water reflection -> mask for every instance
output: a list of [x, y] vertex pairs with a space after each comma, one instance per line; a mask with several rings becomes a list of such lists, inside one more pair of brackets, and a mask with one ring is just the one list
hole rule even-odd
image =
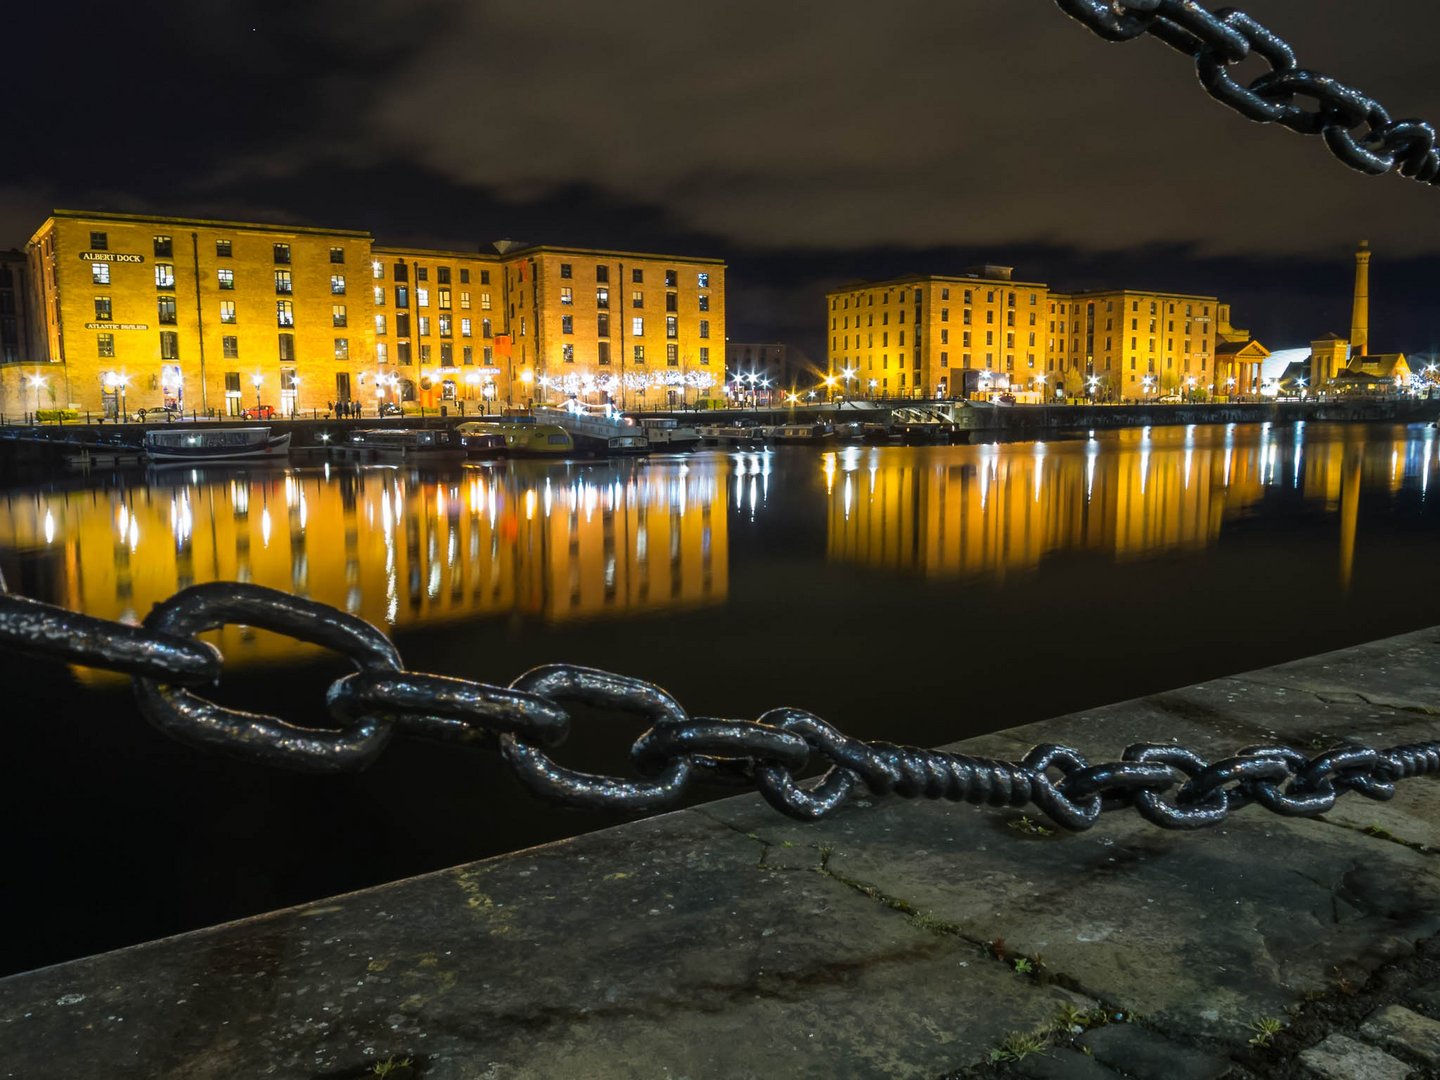
[[[0, 498], [0, 545], [17, 591], [105, 617], [133, 621], [180, 588], [213, 579], [254, 582], [333, 604], [379, 625], [401, 626], [455, 618], [519, 613], [551, 621], [717, 603], [728, 593], [725, 460], [701, 457], [684, 463], [466, 467], [438, 477], [389, 468], [208, 473], [192, 470], [156, 472], [97, 489], [11, 492]], [[314, 648], [230, 626], [215, 639], [228, 656], [254, 661], [289, 658]]]
[[1436, 451], [1434, 429], [1396, 429], [1385, 439], [1354, 427], [1307, 434], [1304, 423], [1283, 430], [1267, 424], [1243, 427], [1141, 428], [1070, 441], [986, 445], [937, 451], [849, 447], [825, 454], [822, 465], [828, 502], [828, 554], [831, 559], [935, 576], [1000, 575], [1036, 568], [1045, 557], [1064, 551], [1101, 552], [1119, 561], [1209, 546], [1216, 541], [1225, 522], [1252, 512], [1267, 499], [1288, 499], [1337, 516], [1341, 584], [1348, 587], [1353, 575], [1361, 490], [1398, 492], [1409, 484], [1425, 499]]

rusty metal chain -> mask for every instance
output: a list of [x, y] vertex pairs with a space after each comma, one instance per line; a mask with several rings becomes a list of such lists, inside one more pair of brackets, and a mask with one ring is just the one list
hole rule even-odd
[[[139, 627], [103, 620], [10, 594], [0, 594], [0, 646], [130, 675], [140, 710], [154, 726], [183, 742], [290, 769], [318, 772], [355, 771], [377, 759], [394, 731], [498, 751], [529, 790], [553, 802], [583, 809], [646, 811], [673, 806], [693, 783], [752, 786], [779, 811], [801, 820], [817, 820], [835, 811], [861, 785], [869, 792], [1020, 808], [1033, 805], [1064, 829], [1091, 828], [1102, 812], [1128, 806], [1162, 829], [1191, 829], [1215, 825], [1251, 802], [1288, 817], [1324, 814], [1348, 791], [1379, 800], [1391, 798], [1399, 779], [1440, 774], [1440, 740], [1383, 749], [1345, 744], [1313, 757], [1283, 745], [1248, 746], [1216, 762], [1178, 745], [1140, 744], [1127, 747], [1120, 761], [1093, 764], [1073, 748], [1039, 745], [1017, 762], [852, 739], [815, 715], [796, 708], [776, 708], [753, 720], [692, 718], [666, 690], [634, 678], [573, 665], [553, 664], [534, 669], [506, 686], [407, 671], [392, 643], [371, 624], [330, 606], [250, 583], [213, 583], [193, 586], [156, 606]], [[333, 649], [357, 668], [334, 682], [325, 696], [331, 726], [306, 728], [272, 716], [227, 709], [200, 695], [198, 688], [219, 682], [223, 657], [195, 635], [233, 623], [260, 628]], [[547, 752], [565, 739], [571, 723], [568, 703], [641, 718], [651, 725], [630, 748], [636, 778], [590, 774], [559, 765]], [[813, 762], [829, 766], [816, 783], [798, 780]]]
[[[1301, 68], [1291, 45], [1245, 12], [1228, 7], [1210, 11], [1194, 0], [1056, 0], [1059, 8], [1108, 41], [1125, 43], [1147, 33], [1195, 60], [1199, 80], [1211, 96], [1255, 122], [1280, 124], [1301, 135], [1321, 135], [1332, 153], [1349, 167], [1374, 176], [1398, 169], [1402, 175], [1429, 184], [1440, 184], [1440, 158], [1434, 126], [1415, 119], [1394, 120], [1377, 99], [1331, 76]], [[1232, 69], [1253, 56], [1261, 58], [1270, 69], [1246, 84], [1236, 78]], [[1308, 109], [1301, 101], [1314, 102]]]

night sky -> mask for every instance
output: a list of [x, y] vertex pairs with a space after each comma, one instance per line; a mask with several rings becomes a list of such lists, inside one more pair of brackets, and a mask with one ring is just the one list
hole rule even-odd
[[[21, 245], [54, 205], [369, 228], [380, 241], [476, 249], [498, 238], [722, 256], [730, 261], [729, 335], [735, 340], [781, 340], [822, 353], [822, 292], [844, 281], [913, 272], [951, 273], [985, 260], [1016, 266], [1017, 277], [1064, 287], [1122, 285], [1219, 294], [1272, 349], [1348, 330], [1352, 247], [1362, 237], [1373, 242], [1374, 347], [1424, 353], [1440, 346], [1440, 189], [1353, 173], [1330, 158], [1321, 141], [1246, 122], [1202, 93], [1188, 60], [1150, 39], [1108, 46], [1046, 0], [796, 0], [789, 2], [390, 0], [141, 0], [106, 6], [66, 0], [8, 7], [0, 85], [6, 143], [0, 179], [0, 246]], [[1440, 8], [1430, 0], [1253, 0], [1241, 6], [1294, 43], [1302, 62], [1375, 93], [1394, 113], [1440, 121]]]

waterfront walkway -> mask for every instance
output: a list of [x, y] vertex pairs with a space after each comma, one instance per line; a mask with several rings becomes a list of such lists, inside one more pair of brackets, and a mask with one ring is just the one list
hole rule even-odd
[[[1212, 831], [1163, 833], [1129, 813], [1108, 814], [1086, 835], [1058, 834], [1015, 811], [889, 800], [855, 804], [823, 825], [781, 819], [755, 796], [730, 799], [514, 855], [0, 981], [0, 1077], [359, 1078], [363, 1077], [488, 1078], [932, 1077], [963, 1076], [1202, 1078], [1225, 1076], [1422, 1077], [1440, 1074], [1440, 784], [1410, 779], [1389, 804], [1349, 796], [1322, 820], [1283, 820], [1253, 806]], [[1114, 758], [1127, 742], [1179, 740], [1214, 758], [1246, 744], [1280, 739], [1310, 751], [1347, 736], [1379, 746], [1433, 738], [1440, 729], [1440, 628], [958, 743], [964, 752], [1017, 758], [1034, 742], [1068, 742], [1095, 760]], [[146, 888], [134, 882], [96, 882], [95, 918], [103, 918], [106, 890]]]

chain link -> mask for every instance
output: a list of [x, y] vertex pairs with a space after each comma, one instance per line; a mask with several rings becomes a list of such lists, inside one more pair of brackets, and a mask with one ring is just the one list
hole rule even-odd
[[[796, 708], [772, 709], [755, 720], [693, 718], [662, 688], [630, 677], [573, 665], [552, 664], [527, 672], [507, 687], [407, 671], [392, 643], [373, 625], [324, 604], [243, 582], [193, 585], [157, 606], [139, 627], [102, 620], [10, 594], [0, 594], [0, 646], [130, 675], [140, 711], [157, 728], [181, 741], [276, 766], [312, 772], [352, 771], [377, 758], [394, 732], [498, 751], [529, 790], [553, 802], [581, 809], [647, 811], [674, 806], [693, 784], [753, 786], [776, 810], [805, 821], [834, 813], [859, 786], [872, 793], [1017, 808], [1033, 805], [1065, 830], [1088, 830], [1105, 811], [1132, 807], [1150, 823], [1172, 830], [1213, 826], [1252, 802], [1285, 816], [1314, 816], [1328, 811], [1348, 791], [1376, 800], [1390, 799], [1399, 779], [1440, 775], [1440, 740], [1378, 749], [1347, 743], [1313, 757], [1283, 745], [1250, 746], [1213, 763], [1181, 745], [1132, 744], [1117, 762], [1091, 763], [1073, 747], [1039, 745], [1017, 762], [854, 739], [812, 714]], [[195, 691], [220, 679], [221, 653], [195, 635], [231, 624], [258, 627], [335, 650], [358, 669], [332, 682], [325, 699], [332, 726], [304, 727], [279, 718], [224, 708]], [[631, 746], [634, 778], [587, 773], [560, 765], [545, 752], [563, 743], [570, 729], [570, 705], [640, 718], [650, 726]], [[817, 781], [800, 782], [812, 765], [826, 767]]]
[[[1427, 184], [1440, 184], [1440, 156], [1434, 126], [1417, 119], [1392, 120], [1388, 111], [1373, 97], [1331, 76], [1300, 68], [1294, 49], [1278, 35], [1241, 10], [1223, 8], [1212, 12], [1193, 0], [1055, 0], [1062, 10], [1110, 42], [1124, 42], [1148, 34], [1194, 59], [1199, 80], [1210, 95], [1255, 122], [1280, 124], [1302, 135], [1321, 135], [1333, 155], [1353, 169], [1375, 175], [1396, 171]], [[1270, 69], [1246, 84], [1237, 79], [1231, 69], [1253, 56], [1261, 58]]]

